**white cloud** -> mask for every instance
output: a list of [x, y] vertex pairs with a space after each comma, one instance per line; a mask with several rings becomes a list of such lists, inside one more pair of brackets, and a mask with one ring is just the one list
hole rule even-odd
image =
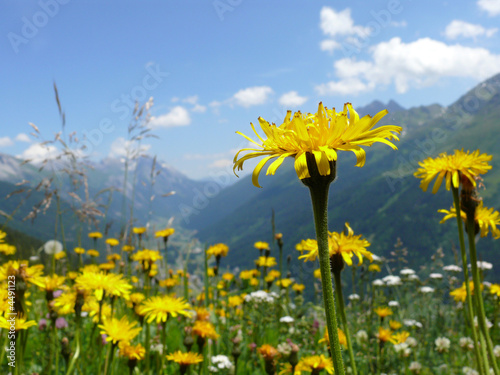
[[[118, 158], [125, 157], [127, 154], [127, 147], [129, 147], [131, 143], [123, 137], [117, 137], [112, 143], [110, 147], [110, 153], [109, 151], [108, 157], [113, 158]], [[151, 148], [151, 145], [147, 144], [141, 144], [140, 149], [140, 153], [143, 153], [147, 151]]]
[[14, 143], [10, 137], [1, 137], [0, 140], [0, 147], [7, 147], [13, 145], [13, 143]]
[[32, 140], [31, 139], [27, 134], [23, 133], [19, 133], [16, 137], [15, 140], [21, 142], [31, 143]]
[[266, 86], [256, 86], [252, 87], [238, 91], [233, 97], [237, 104], [244, 107], [247, 107], [264, 104], [268, 99], [268, 97], [274, 92], [270, 87]]
[[500, 14], [500, 0], [480, 0], [476, 3], [481, 9], [486, 11], [490, 16], [495, 16]]
[[407, 26], [407, 22], [403, 20], [404, 21], [391, 21], [390, 25], [394, 27], [405, 27]]
[[220, 169], [221, 168], [225, 168], [233, 165], [233, 161], [230, 159], [217, 159], [219, 160], [215, 160], [213, 163], [209, 164], [209, 168], [216, 168]]
[[284, 94], [280, 97], [279, 102], [282, 105], [286, 107], [296, 107], [301, 105], [305, 103], [308, 99], [307, 97], [300, 97], [296, 91], [291, 91]]
[[317, 86], [316, 90], [321, 94], [335, 94], [348, 93], [353, 95], [382, 86], [394, 84], [398, 93], [404, 93], [411, 87], [420, 87], [433, 85], [440, 77], [470, 77], [479, 80], [486, 79], [500, 71], [500, 55], [496, 55], [483, 48], [475, 48], [462, 46], [458, 44], [450, 45], [428, 38], [422, 38], [410, 43], [403, 43], [400, 38], [396, 37], [387, 42], [379, 43], [371, 48], [371, 61], [358, 61], [354, 58], [346, 58], [338, 60], [334, 63], [335, 72], [339, 80]]
[[207, 108], [205, 108], [207, 107], [199, 104], [195, 104], [193, 108], [191, 110], [192, 112], [203, 113], [205, 112]]
[[152, 127], [159, 128], [163, 127], [164, 128], [189, 125], [191, 123], [191, 119], [188, 111], [184, 107], [180, 106], [175, 106], [169, 113], [156, 117], [152, 117], [150, 124]]
[[330, 39], [326, 39], [320, 42], [320, 48], [322, 51], [326, 51], [332, 53], [335, 49], [339, 49], [341, 48], [341, 44], [338, 42], [334, 40]]
[[56, 157], [59, 153], [56, 147], [52, 145], [42, 145], [38, 143], [31, 145], [19, 155], [16, 156], [21, 159], [30, 160], [34, 164], [38, 164], [47, 159], [52, 159]]
[[334, 37], [338, 35], [356, 35], [360, 37], [367, 37], [370, 33], [370, 28], [357, 25], [354, 25], [354, 22], [351, 16], [351, 11], [348, 7], [342, 11], [338, 12], [331, 8], [326, 6], [321, 9], [320, 16], [320, 26], [324, 34]]
[[493, 36], [498, 30], [498, 28], [494, 28], [486, 29], [482, 26], [469, 23], [459, 20], [454, 20], [445, 28], [445, 36], [450, 39], [455, 39], [461, 36], [467, 38], [475, 38], [482, 35], [489, 37]]
[[186, 98], [182, 100], [183, 102], [188, 103], [194, 105], [198, 102], [198, 96], [196, 95], [192, 96]]

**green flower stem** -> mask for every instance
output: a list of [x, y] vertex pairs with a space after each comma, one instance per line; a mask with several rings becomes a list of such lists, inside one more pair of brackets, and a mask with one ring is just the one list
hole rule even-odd
[[498, 366], [496, 362], [496, 358], [493, 352], [493, 347], [486, 322], [486, 315], [482, 296], [480, 276], [477, 264], [477, 255], [475, 243], [475, 218], [471, 215], [467, 215], [467, 230], [469, 241], [469, 247], [471, 266], [475, 292], [474, 295], [476, 301], [477, 307], [479, 326], [486, 342], [486, 347], [495, 375], [500, 375]]
[[357, 375], [357, 371], [352, 346], [347, 320], [345, 309], [345, 307], [341, 282], [341, 271], [339, 270], [338, 272], [334, 272], [335, 288], [336, 293], [337, 297], [337, 303], [341, 318], [342, 323], [346, 337], [347, 344], [350, 361], [353, 375]]
[[204, 304], [206, 309], [208, 309], [209, 303], [209, 283], [208, 268], [208, 264], [207, 249], [208, 249], [207, 245], [205, 245], [204, 254], [204, 278], [205, 298]]
[[[466, 290], [467, 312], [469, 318], [474, 344], [474, 351], [478, 367], [479, 375], [485, 375], [484, 360], [481, 355], [480, 350], [477, 344], [479, 341], [478, 333], [474, 324], [474, 317], [471, 293], [469, 283], [469, 279], [467, 263], [467, 256], [465, 247], [462, 218], [460, 214], [456, 214], [458, 229], [462, 263], [463, 270]], [[457, 213], [461, 212], [458, 188], [451, 186], [454, 200], [454, 205]]]
[[336, 375], [344, 375], [345, 373], [338, 336], [337, 318], [336, 316], [330, 265], [328, 238], [328, 201], [329, 183], [320, 183], [316, 184], [311, 184], [309, 188], [312, 202], [318, 249], [321, 275], [324, 306], [325, 310], [327, 327], [330, 340], [330, 347]]
[[67, 370], [66, 375], [71, 375], [74, 367], [79, 357], [80, 351], [80, 326], [79, 322], [77, 322], [75, 334], [76, 347], [75, 352], [71, 360]]

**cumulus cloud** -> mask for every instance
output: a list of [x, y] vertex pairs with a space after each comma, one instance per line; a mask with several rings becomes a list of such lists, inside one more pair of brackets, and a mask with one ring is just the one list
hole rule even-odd
[[52, 145], [42, 145], [38, 143], [31, 145], [19, 155], [16, 156], [21, 159], [30, 160], [34, 164], [39, 164], [47, 159], [52, 159], [56, 157], [59, 153], [56, 147]]
[[15, 140], [21, 142], [31, 143], [32, 140], [31, 139], [26, 133], [20, 133], [16, 136]]
[[334, 63], [335, 74], [340, 79], [316, 86], [318, 94], [342, 94], [349, 93], [353, 95], [381, 86], [394, 84], [398, 93], [404, 93], [411, 87], [419, 87], [430, 86], [442, 77], [470, 77], [479, 80], [486, 79], [500, 71], [500, 55], [496, 55], [483, 48], [475, 48], [462, 46], [458, 44], [451, 45], [428, 38], [422, 38], [410, 43], [404, 43], [398, 36], [388, 41], [380, 43], [372, 47], [370, 61], [359, 61], [354, 58], [346, 58], [338, 60]]
[[263, 104], [267, 101], [269, 97], [273, 92], [271, 88], [267, 86], [255, 86], [238, 91], [233, 97], [237, 104], [244, 107], [249, 107]]
[[341, 48], [341, 44], [338, 42], [334, 40], [330, 39], [326, 39], [320, 42], [320, 48], [322, 51], [326, 51], [332, 53], [334, 50], [339, 49]]
[[450, 39], [455, 39], [458, 37], [471, 38], [475, 38], [479, 36], [485, 35], [486, 37], [490, 37], [494, 35], [498, 30], [498, 28], [493, 28], [487, 29], [480, 25], [473, 24], [469, 23], [459, 20], [454, 20], [445, 28], [445, 36]]
[[480, 9], [485, 10], [489, 15], [490, 16], [495, 16], [500, 14], [500, 0], [478, 0], [477, 5], [478, 5]]
[[301, 105], [305, 103], [308, 99], [307, 97], [302, 97], [295, 91], [291, 91], [284, 94], [280, 97], [279, 102], [282, 105], [286, 107], [296, 107]]
[[[127, 153], [127, 149], [130, 145], [131, 143], [123, 137], [117, 137], [112, 143], [110, 147], [110, 153], [109, 151], [108, 157], [113, 158], [118, 158], [125, 157]], [[151, 148], [151, 145], [147, 144], [141, 144], [140, 149], [140, 153], [143, 153], [147, 151]]]
[[13, 145], [13, 143], [14, 143], [10, 137], [0, 137], [0, 147], [7, 147]]
[[195, 104], [193, 108], [191, 110], [192, 112], [203, 113], [205, 112], [207, 108], [205, 108], [207, 107], [199, 104]]
[[351, 11], [348, 7], [342, 11], [338, 12], [331, 8], [326, 6], [321, 9], [320, 16], [320, 26], [324, 34], [334, 37], [338, 35], [356, 35], [362, 38], [370, 34], [370, 27], [364, 27], [359, 25], [355, 25], [351, 15]]
[[188, 111], [184, 107], [180, 106], [173, 107], [168, 113], [157, 117], [152, 117], [151, 120], [150, 125], [155, 128], [164, 128], [189, 125], [191, 123], [191, 119]]

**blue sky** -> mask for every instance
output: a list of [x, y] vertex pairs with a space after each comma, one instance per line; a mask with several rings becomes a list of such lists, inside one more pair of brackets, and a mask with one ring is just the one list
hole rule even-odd
[[[51, 84], [56, 81], [67, 120], [67, 132], [76, 131], [79, 136], [94, 136], [91, 158], [122, 157], [133, 100], [154, 97], [151, 126], [159, 139], [149, 139], [142, 142], [146, 150], [192, 178], [199, 179], [230, 172], [235, 151], [247, 144], [235, 131], [251, 135], [250, 121], [256, 123], [259, 116], [276, 123], [283, 119], [287, 109], [315, 112], [319, 101], [330, 107], [341, 108], [345, 101], [361, 107], [376, 99], [386, 102], [392, 99], [407, 107], [437, 103], [448, 105], [480, 81], [500, 72], [500, 0], [487, 0], [454, 2], [402, 0], [374, 1], [220, 0], [198, 1], [94, 1], [48, 0], [19, 2], [0, 0], [0, 77], [2, 110], [0, 114], [0, 152], [36, 159], [43, 158], [46, 151], [31, 140], [29, 122], [36, 124], [45, 139], [50, 139], [61, 129]], [[245, 170], [252, 171], [251, 162]]]

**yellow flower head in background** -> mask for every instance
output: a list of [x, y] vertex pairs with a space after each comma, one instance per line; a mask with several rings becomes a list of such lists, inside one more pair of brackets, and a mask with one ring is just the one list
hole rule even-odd
[[[496, 239], [500, 238], [500, 229], [496, 226], [500, 225], [500, 213], [492, 208], [488, 208], [483, 206], [483, 201], [481, 200], [476, 208], [475, 213], [475, 221], [480, 229], [480, 237], [486, 237], [491, 229], [492, 236]], [[456, 217], [456, 208], [452, 208], [449, 210], [442, 209], [437, 212], [445, 214], [444, 218], [439, 222], [443, 223], [448, 219]], [[461, 216], [464, 221], [467, 220], [466, 213], [463, 211], [461, 211]]]
[[194, 324], [192, 331], [194, 335], [204, 338], [209, 338], [215, 340], [219, 337], [219, 334], [217, 333], [213, 324], [207, 321], [203, 321], [197, 320]]
[[222, 243], [221, 243], [210, 246], [207, 250], [207, 255], [209, 259], [212, 256], [219, 257], [223, 257], [227, 256], [229, 248], [228, 246]]
[[88, 255], [92, 257], [99, 257], [99, 252], [97, 250], [93, 249], [89, 249], [88, 251], [87, 249], [87, 255]]
[[99, 232], [90, 232], [88, 235], [89, 238], [95, 239], [99, 239], [103, 237], [103, 235]]
[[190, 352], [185, 353], [179, 350], [175, 352], [170, 354], [166, 355], [167, 360], [176, 362], [177, 363], [182, 366], [187, 366], [203, 362], [203, 357], [201, 354]]
[[473, 153], [456, 150], [452, 156], [442, 152], [437, 158], [428, 158], [419, 163], [420, 167], [414, 174], [415, 177], [422, 179], [420, 186], [424, 192], [426, 191], [431, 181], [437, 176], [436, 180], [433, 187], [432, 193], [436, 193], [441, 185], [443, 179], [446, 179], [446, 189], [450, 190], [452, 183], [454, 188], [458, 188], [460, 184], [460, 178], [463, 176], [468, 179], [473, 186], [476, 186], [475, 177], [485, 173], [492, 168], [488, 163], [492, 158], [492, 155], [482, 154], [476, 149]]
[[142, 235], [143, 234], [147, 231], [147, 228], [145, 227], [133, 227], [132, 229], [134, 234]]
[[384, 342], [391, 341], [392, 337], [392, 332], [390, 329], [386, 329], [382, 327], [379, 327], [377, 337], [379, 341]]
[[[330, 162], [337, 161], [337, 151], [352, 151], [356, 155], [357, 161], [356, 166], [362, 167], [365, 163], [366, 153], [360, 146], [370, 146], [376, 142], [385, 143], [394, 149], [398, 149], [390, 140], [399, 140], [395, 133], [400, 133], [402, 128], [398, 126], [388, 125], [373, 129], [377, 122], [389, 112], [385, 109], [373, 117], [365, 116], [361, 119], [350, 103], [345, 103], [343, 112], [337, 112], [333, 109], [327, 109], [320, 101], [318, 110], [315, 114], [296, 112], [292, 117], [292, 112], [288, 111], [283, 123], [279, 126], [269, 123], [260, 116], [258, 120], [261, 128], [267, 139], [263, 139], [257, 132], [253, 124], [251, 126], [258, 138], [263, 144], [259, 144], [241, 132], [237, 132], [259, 148], [244, 148], [235, 155], [233, 170], [243, 170], [243, 164], [246, 160], [257, 157], [265, 156], [258, 164], [253, 172], [252, 183], [259, 188], [258, 177], [265, 164], [272, 159], [277, 158], [268, 168], [266, 174], [274, 175], [277, 169], [282, 163], [285, 157], [294, 157], [297, 176], [301, 180], [311, 176], [307, 165], [306, 154], [314, 155], [319, 173], [323, 176], [330, 175]], [[238, 159], [239, 154], [243, 151], [252, 151], [247, 154]]]
[[263, 358], [267, 361], [271, 361], [273, 360], [280, 355], [280, 354], [277, 349], [272, 346], [268, 344], [263, 344], [261, 347], [257, 348], [258, 353], [262, 355]]
[[368, 268], [368, 271], [373, 272], [381, 272], [381, 269], [379, 265], [377, 264], [370, 264]]
[[257, 266], [262, 267], [272, 267], [277, 265], [276, 259], [273, 257], [267, 257], [261, 256], [255, 262]]
[[103, 323], [97, 327], [101, 328], [100, 334], [107, 334], [106, 342], [113, 342], [113, 344], [120, 343], [127, 344], [138, 335], [142, 328], [138, 327], [136, 329], [137, 322], [129, 322], [126, 316], [124, 316], [119, 320], [115, 318], [109, 319], [105, 319]]
[[[339, 340], [339, 344], [345, 347], [347, 344], [347, 338], [344, 332], [339, 328], [337, 328]], [[325, 328], [324, 337], [317, 342], [319, 343], [326, 342], [329, 348], [330, 346], [329, 336], [327, 328]]]
[[157, 323], [166, 322], [169, 317], [176, 317], [179, 315], [191, 317], [191, 306], [182, 298], [177, 298], [166, 295], [162, 296], [154, 296], [142, 302], [142, 304], [138, 309], [139, 314], [147, 316], [146, 317], [149, 324], [155, 319]]
[[[465, 302], [467, 296], [467, 292], [465, 282], [463, 282], [461, 287], [457, 288], [450, 292], [450, 296], [454, 297], [455, 302]], [[472, 296], [473, 294], [474, 296], [474, 284], [472, 280], [470, 280], [469, 283], [469, 288]], [[481, 290], [483, 290], [485, 285], [481, 284], [481, 285]]]
[[395, 331], [402, 327], [402, 324], [400, 322], [392, 320], [390, 320], [389, 325], [391, 329]]
[[[329, 232], [329, 251], [330, 257], [336, 254], [340, 254], [345, 262], [350, 266], [353, 264], [352, 259], [355, 254], [359, 260], [359, 264], [362, 264], [363, 260], [363, 256], [367, 258], [371, 261], [373, 260], [372, 253], [365, 249], [372, 244], [365, 239], [361, 239], [362, 235], [355, 235], [347, 222], [346, 227], [348, 230], [348, 234], [333, 232]], [[306, 254], [299, 256], [299, 259], [304, 259], [304, 261], [315, 261], [318, 256], [318, 250], [317, 241], [312, 239], [304, 240], [297, 246], [303, 251], [306, 251]]]
[[156, 238], [160, 238], [160, 237], [165, 239], [175, 233], [175, 229], [173, 228], [165, 228], [167, 229], [160, 230], [155, 232], [155, 236]]
[[66, 257], [66, 253], [63, 251], [59, 252], [55, 254], [54, 253], [54, 257], [56, 260], [60, 260]]
[[500, 297], [500, 284], [492, 284], [490, 287], [490, 293], [497, 296], [498, 297]]
[[80, 255], [85, 253], [85, 249], [84, 249], [80, 247], [75, 247], [74, 250], [75, 253]]
[[259, 250], [266, 250], [270, 248], [268, 243], [263, 241], [259, 241], [254, 243], [254, 247]]
[[375, 309], [374, 310], [374, 311], [379, 317], [384, 318], [393, 314], [393, 312], [390, 308], [386, 307], [379, 307]]
[[145, 356], [145, 349], [140, 343], [134, 346], [135, 345], [130, 345], [127, 343], [120, 341], [119, 346], [120, 356], [127, 358], [130, 360], [143, 360]]
[[311, 372], [317, 374], [324, 370], [329, 374], [334, 374], [334, 368], [332, 358], [327, 358], [323, 354], [319, 355], [315, 355], [303, 357], [299, 362], [297, 366], [300, 366], [300, 368], [309, 373]]
[[112, 247], [117, 246], [119, 244], [119, 240], [118, 240], [114, 238], [109, 238], [105, 240], [105, 243]]
[[16, 246], [7, 244], [8, 243], [0, 243], [0, 253], [2, 253], [6, 255], [11, 255], [15, 254], [17, 249]]
[[[17, 332], [21, 330], [25, 330], [32, 326], [36, 326], [37, 324], [34, 320], [28, 321], [27, 320], [25, 316], [20, 315], [15, 318], [15, 331]], [[3, 316], [0, 316], [0, 328], [2, 328], [6, 330], [10, 330], [11, 328], [11, 323], [8, 319]]]
[[405, 342], [407, 342], [406, 341], [410, 335], [410, 333], [406, 331], [401, 331], [403, 332], [399, 332], [392, 335], [390, 340], [389, 341], [394, 344], [401, 344]]

